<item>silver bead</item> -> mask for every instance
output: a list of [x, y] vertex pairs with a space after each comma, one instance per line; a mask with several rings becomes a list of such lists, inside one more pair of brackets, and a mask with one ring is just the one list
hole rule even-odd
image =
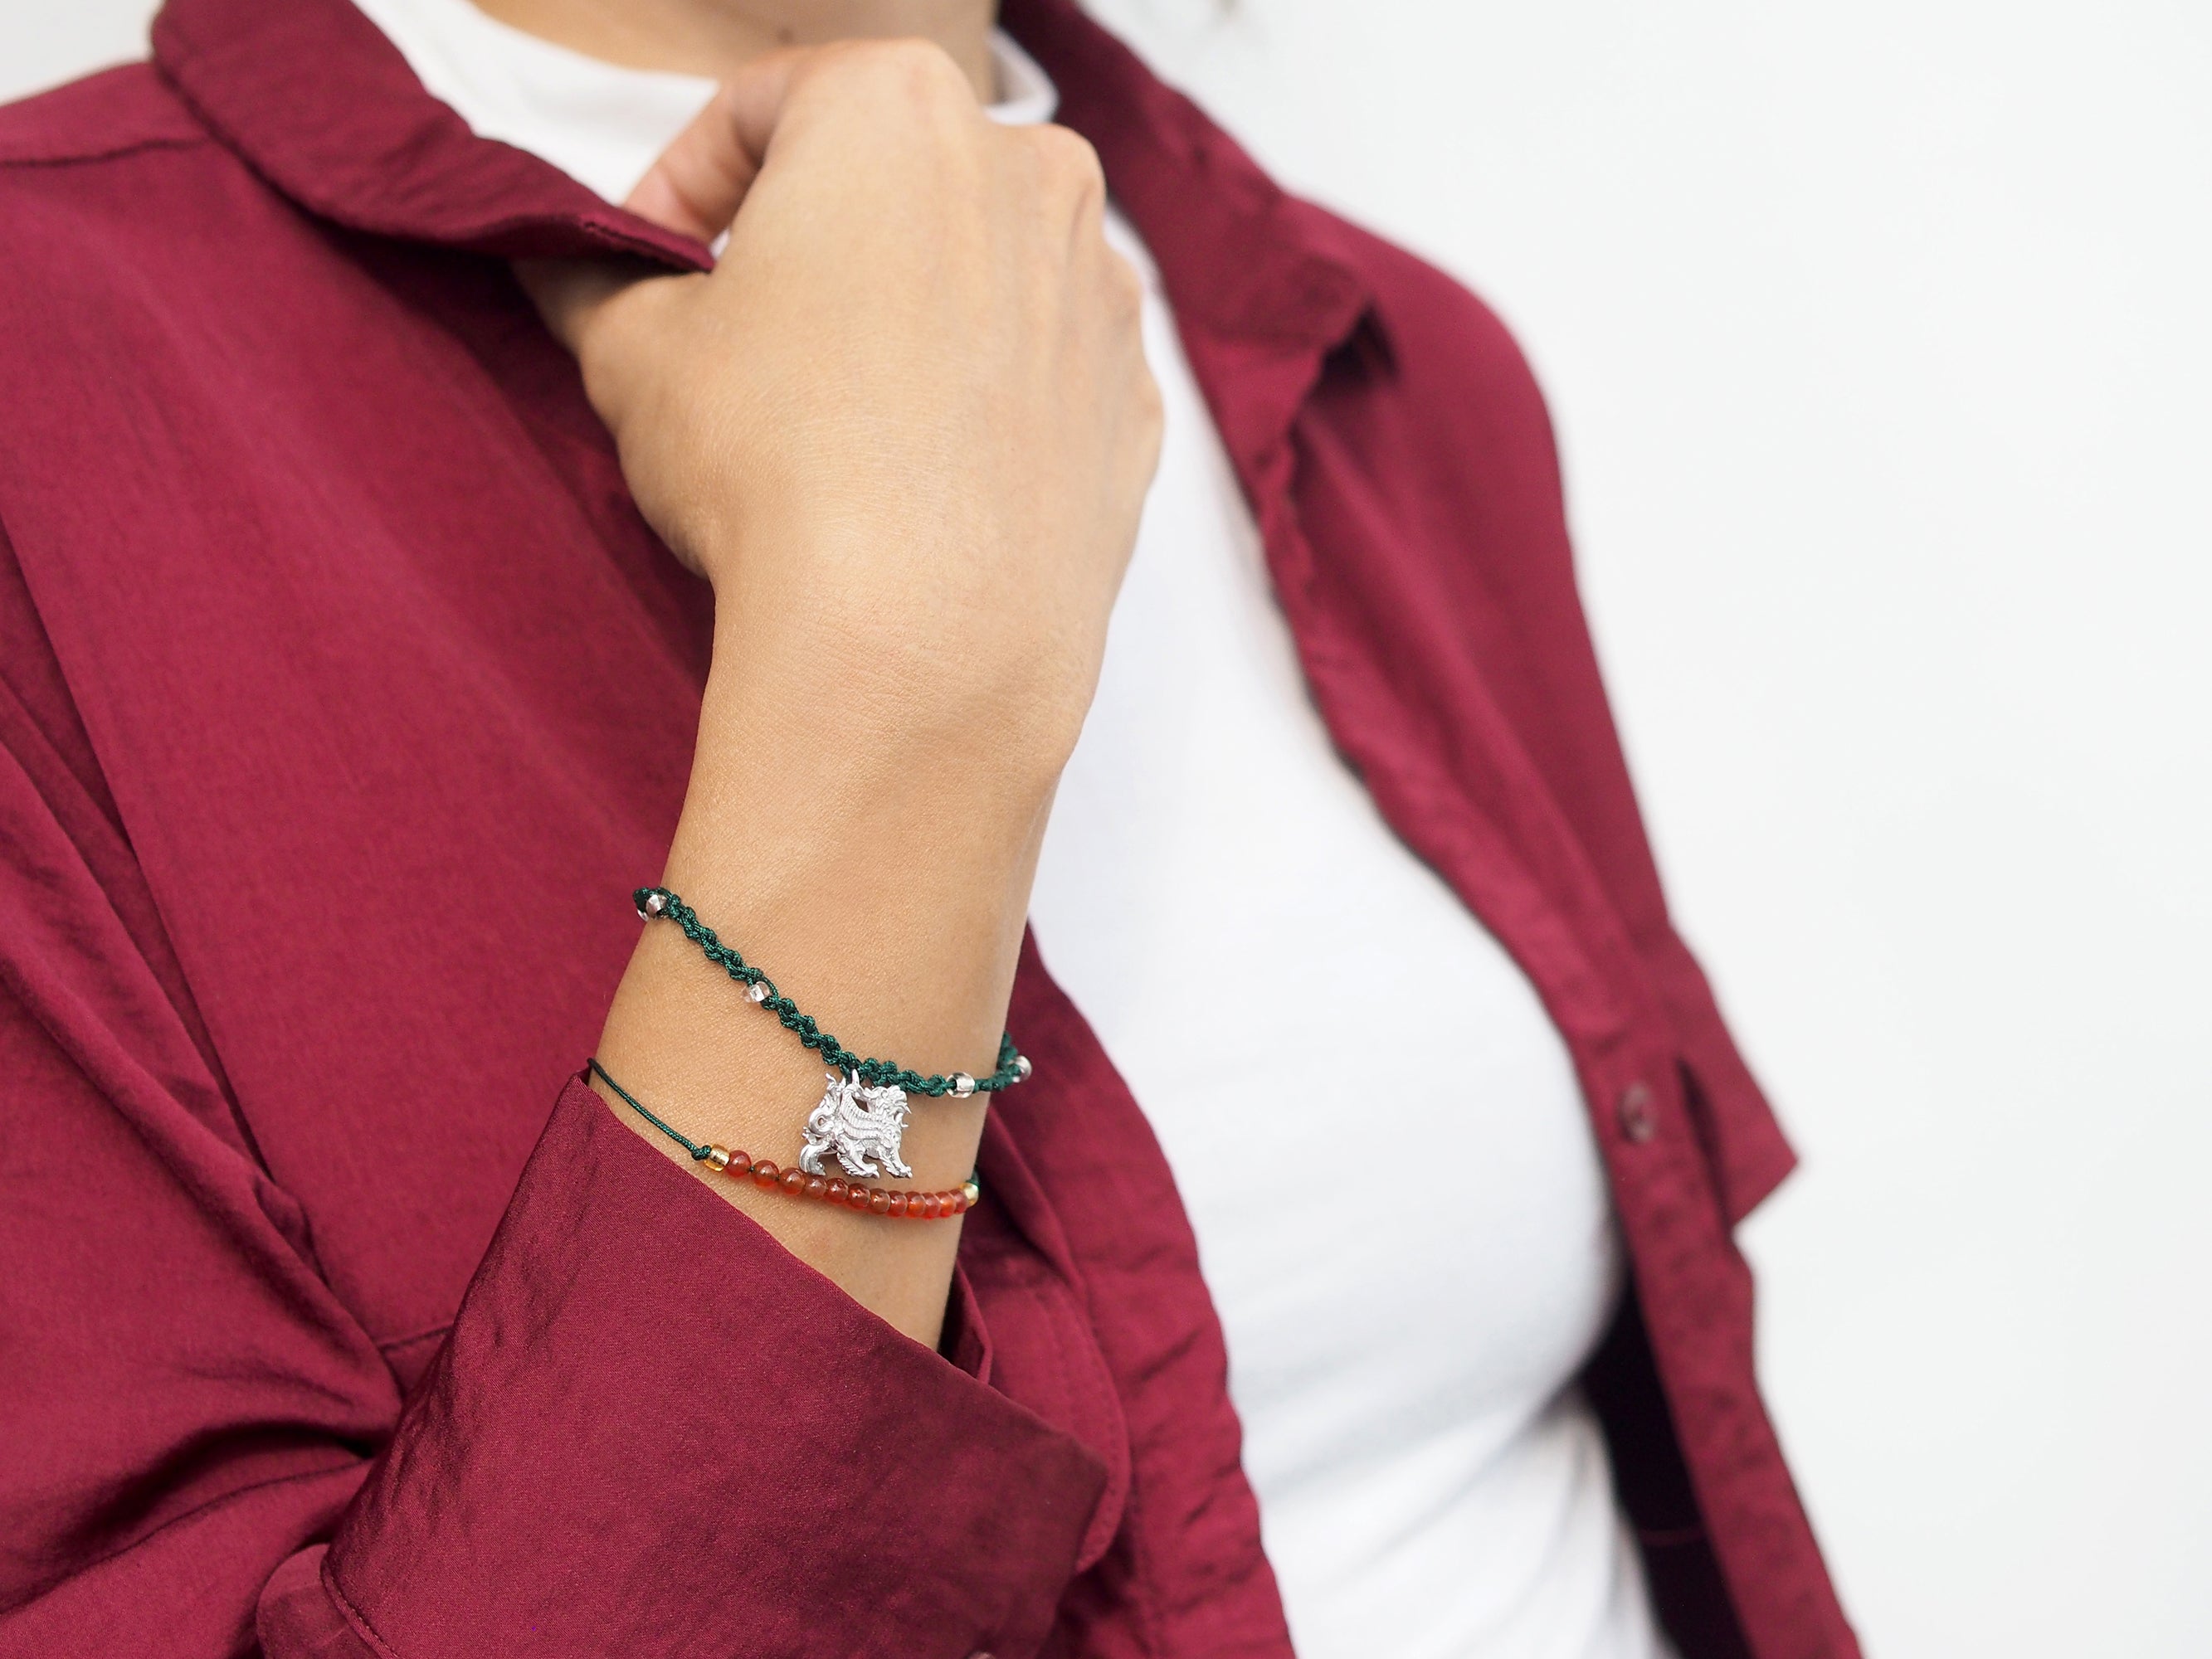
[[1034, 1070], [1031, 1060], [1024, 1054], [1018, 1054], [1014, 1062], [1014, 1078], [1017, 1082], [1027, 1081], [1030, 1077]]
[[667, 902], [665, 895], [658, 891], [648, 893], [645, 902], [643, 914], [656, 917], [665, 912]]
[[949, 1078], [950, 1093], [956, 1098], [966, 1098], [975, 1093], [976, 1085], [973, 1077], [963, 1072], [957, 1072]]
[[763, 981], [754, 981], [747, 983], [744, 994], [748, 1000], [757, 1005], [764, 1002], [770, 994], [767, 983]]

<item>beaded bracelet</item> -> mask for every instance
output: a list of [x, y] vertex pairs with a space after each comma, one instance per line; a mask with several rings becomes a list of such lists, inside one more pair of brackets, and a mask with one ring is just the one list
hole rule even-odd
[[926, 1077], [887, 1060], [863, 1058], [847, 1049], [779, 992], [767, 975], [720, 940], [674, 892], [664, 888], [641, 888], [633, 896], [641, 921], [663, 917], [676, 922], [688, 939], [699, 945], [705, 956], [744, 987], [747, 999], [772, 1013], [807, 1047], [817, 1050], [830, 1064], [855, 1075], [867, 1086], [896, 1086], [906, 1093], [964, 1098], [977, 1093], [1001, 1091], [1030, 1076], [1031, 1065], [1016, 1048], [1010, 1034], [1002, 1034], [996, 1072], [981, 1079], [962, 1072]]
[[767, 975], [724, 943], [675, 892], [662, 886], [636, 889], [632, 896], [641, 921], [665, 918], [674, 921], [708, 959], [744, 987], [746, 999], [775, 1016], [781, 1024], [837, 1069], [827, 1074], [828, 1087], [806, 1121], [806, 1139], [799, 1161], [805, 1176], [824, 1176], [823, 1154], [834, 1156], [848, 1176], [874, 1176], [879, 1170], [898, 1178], [912, 1175], [900, 1156], [910, 1094], [959, 1098], [1003, 1090], [1031, 1076], [1032, 1063], [1018, 1050], [1010, 1034], [1002, 1034], [996, 1071], [981, 1079], [965, 1073], [924, 1076], [890, 1061], [861, 1057], [848, 1050], [780, 992]]
[[653, 1113], [615, 1080], [593, 1056], [587, 1063], [587, 1070], [606, 1083], [620, 1098], [652, 1125], [681, 1146], [694, 1161], [736, 1181], [749, 1178], [759, 1188], [891, 1218], [937, 1219], [954, 1218], [973, 1208], [981, 1198], [980, 1182], [974, 1174], [959, 1188], [940, 1192], [921, 1193], [871, 1186], [793, 1169], [782, 1170], [769, 1160], [753, 1160], [744, 1152], [693, 1141]]

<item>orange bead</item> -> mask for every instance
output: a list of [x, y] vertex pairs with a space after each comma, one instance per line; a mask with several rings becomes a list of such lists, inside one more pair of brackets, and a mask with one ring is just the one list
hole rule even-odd
[[776, 1185], [780, 1172], [775, 1165], [768, 1160], [763, 1160], [752, 1164], [752, 1174], [757, 1184], [764, 1189]]
[[828, 1183], [823, 1177], [812, 1176], [805, 1181], [804, 1195], [809, 1199], [817, 1200], [823, 1198], [828, 1188]]
[[804, 1191], [808, 1177], [801, 1171], [794, 1169], [783, 1171], [780, 1178], [780, 1184], [787, 1194], [798, 1194]]
[[867, 1211], [871, 1205], [871, 1193], [869, 1188], [857, 1183], [849, 1186], [846, 1196], [846, 1201], [849, 1206], [857, 1211]]
[[935, 1219], [940, 1211], [941, 1201], [939, 1196], [934, 1193], [923, 1195], [920, 1201], [920, 1212], [923, 1219]]
[[902, 1192], [894, 1192], [890, 1196], [886, 1213], [895, 1218], [905, 1216], [908, 1201], [908, 1195]]
[[751, 1161], [747, 1154], [741, 1151], [734, 1151], [731, 1153], [727, 1173], [733, 1178], [742, 1177], [750, 1171]]
[[829, 1181], [823, 1195], [828, 1202], [834, 1204], [842, 1203], [846, 1200], [848, 1190], [848, 1183], [841, 1178], [833, 1178]]
[[872, 1191], [869, 1198], [868, 1207], [872, 1212], [881, 1215], [888, 1213], [892, 1195], [885, 1190], [878, 1188]]

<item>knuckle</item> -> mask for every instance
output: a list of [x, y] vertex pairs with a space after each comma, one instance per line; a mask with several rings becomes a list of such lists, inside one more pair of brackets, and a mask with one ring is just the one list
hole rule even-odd
[[1104, 189], [1103, 168], [1094, 146], [1086, 139], [1066, 127], [1047, 124], [1030, 129], [1046, 176], [1054, 183], [1084, 195], [1095, 194], [1103, 198]]
[[1126, 319], [1137, 317], [1141, 312], [1145, 291], [1143, 281], [1133, 264], [1125, 256], [1109, 249], [1108, 254], [1109, 264], [1108, 289], [1117, 314]]
[[965, 76], [947, 52], [933, 41], [915, 38], [845, 42], [837, 48], [844, 72], [868, 82], [872, 88], [921, 106], [932, 106], [948, 101], [973, 103], [973, 93]]
[[1134, 398], [1144, 428], [1156, 440], [1164, 423], [1164, 403], [1158, 380], [1146, 364], [1139, 368]]

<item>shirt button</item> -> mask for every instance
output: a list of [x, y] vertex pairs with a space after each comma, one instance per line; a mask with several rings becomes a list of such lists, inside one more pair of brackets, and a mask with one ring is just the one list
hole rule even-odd
[[1650, 1142], [1656, 1133], [1658, 1124], [1653, 1091], [1641, 1079], [1630, 1084], [1620, 1094], [1616, 1107], [1617, 1118], [1622, 1133], [1629, 1143], [1639, 1145]]

